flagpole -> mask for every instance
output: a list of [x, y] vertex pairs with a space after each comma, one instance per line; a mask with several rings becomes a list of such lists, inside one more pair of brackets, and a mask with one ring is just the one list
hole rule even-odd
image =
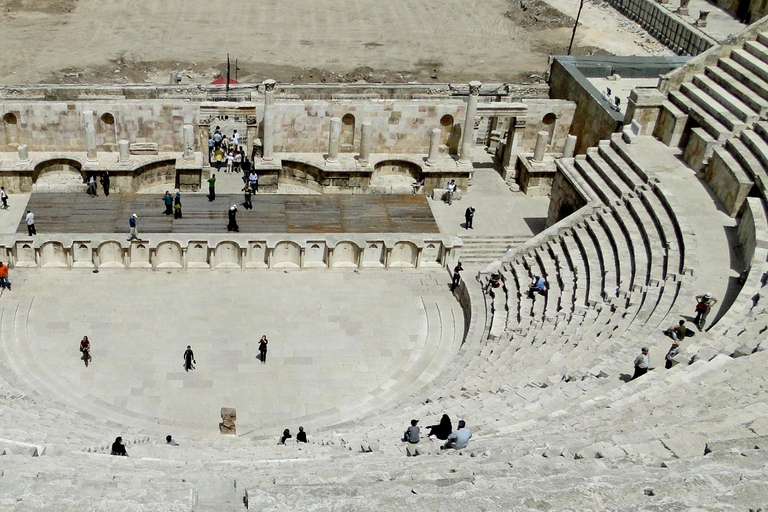
[[236, 76], [235, 81], [238, 81], [238, 60], [236, 57], [236, 63], [235, 68]]
[[584, 0], [581, 0], [577, 15], [573, 29], [572, 35], [568, 49], [567, 55], [571, 55], [572, 48], [574, 41], [580, 17], [584, 4]]
[[230, 76], [230, 57], [228, 52], [227, 54], [227, 66], [226, 87], [226, 95], [228, 99], [229, 88]]

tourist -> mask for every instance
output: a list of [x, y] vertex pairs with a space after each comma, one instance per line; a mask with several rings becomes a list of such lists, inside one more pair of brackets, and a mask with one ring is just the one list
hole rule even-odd
[[263, 335], [260, 340], [258, 349], [259, 353], [258, 359], [259, 358], [263, 364], [265, 364], [267, 355], [267, 349], [268, 341], [266, 335]]
[[111, 455], [120, 456], [129, 456], [122, 441], [122, 437], [117, 437], [112, 445], [111, 450]]
[[166, 444], [172, 446], [179, 446], [179, 444], [174, 440], [173, 439], [171, 435], [167, 435], [166, 438]]
[[216, 181], [215, 174], [212, 174], [210, 178], [207, 180], [209, 187], [209, 193], [208, 198], [209, 202], [213, 202], [215, 199], [215, 183]]
[[466, 428], [464, 420], [460, 420], [458, 424], [458, 429], [450, 434], [441, 449], [462, 449], [467, 447], [469, 439], [471, 438], [471, 434], [470, 429]]
[[232, 141], [235, 147], [237, 147], [239, 144], [239, 137], [240, 137], [237, 131], [238, 130], [234, 130], [232, 137]]
[[227, 162], [226, 169], [226, 173], [230, 173], [233, 172], [234, 155], [232, 149], [230, 149], [227, 154], [226, 161]]
[[404, 433], [402, 440], [403, 442], [407, 442], [413, 444], [417, 444], [419, 441], [420, 428], [418, 426], [418, 420], [412, 418], [411, 424]]
[[465, 214], [465, 229], [473, 229], [473, 220], [475, 212], [475, 208], [471, 206], [466, 209]]
[[240, 170], [242, 162], [242, 153], [241, 153], [237, 151], [234, 153], [233, 168], [233, 172], [238, 173], [240, 172]]
[[8, 195], [3, 186], [3, 187], [0, 187], [0, 198], [2, 201], [2, 209], [6, 210], [9, 209], [8, 200], [9, 196]]
[[258, 192], [258, 176], [254, 169], [249, 175], [249, 183], [251, 187], [252, 191], [252, 193], [254, 193]]
[[448, 439], [449, 436], [452, 432], [452, 424], [450, 419], [447, 414], [443, 414], [439, 424], [435, 425], [427, 426], [430, 430], [428, 434], [429, 438], [436, 438], [444, 441]]
[[296, 435], [296, 439], [297, 443], [307, 443], [307, 438], [306, 433], [303, 428], [303, 426], [300, 426]]
[[280, 439], [279, 444], [280, 444], [284, 445], [286, 440], [292, 438], [292, 436], [289, 429], [285, 429]]
[[213, 136], [214, 143], [214, 147], [218, 149], [220, 147], [222, 139], [222, 135], [220, 131], [220, 127], [216, 126]]
[[162, 199], [165, 205], [165, 209], [164, 214], [166, 215], [170, 215], [174, 212], [172, 211], [173, 205], [173, 198], [169, 191], [166, 191], [165, 194]]
[[220, 171], [222, 165], [225, 159], [225, 155], [223, 149], [220, 147], [214, 151], [214, 161], [216, 168], [216, 172]]
[[195, 360], [193, 352], [190, 345], [188, 345], [183, 357], [184, 359], [184, 367], [187, 372], [191, 369], [195, 369], [192, 363], [196, 364], [196, 360]]
[[109, 171], [106, 171], [101, 175], [100, 180], [103, 188], [104, 194], [107, 198], [109, 196], [110, 184], [110, 180]]
[[245, 185], [242, 189], [242, 191], [244, 195], [244, 201], [243, 205], [246, 210], [248, 210], [252, 209], [252, 202], [251, 200], [252, 192], [250, 187], [249, 184], [245, 184]]
[[458, 262], [454, 269], [453, 274], [451, 287], [450, 291], [454, 291], [456, 287], [458, 287], [460, 280], [460, 272], [464, 270], [462, 266], [461, 262]]
[[210, 163], [213, 159], [213, 155], [215, 146], [215, 142], [213, 138], [213, 136], [209, 136], [208, 144], [209, 154], [209, 161]]
[[446, 201], [451, 206], [453, 197], [457, 189], [456, 185], [455, 180], [452, 179], [448, 184], [447, 187], [447, 191], [445, 195]]
[[649, 351], [647, 347], [643, 347], [640, 354], [635, 358], [634, 363], [634, 374], [630, 380], [634, 380], [639, 377], [647, 373], [650, 364], [649, 355], [648, 356]]
[[91, 352], [91, 348], [89, 340], [87, 336], [84, 336], [80, 343], [80, 347], [79, 349], [83, 356], [83, 360], [85, 361], [86, 368], [92, 359]]
[[88, 179], [88, 194], [92, 196], [93, 197], [97, 197], [97, 185], [96, 180], [93, 174], [91, 174]]
[[138, 238], [137, 218], [137, 214], [133, 213], [129, 219], [130, 237], [126, 240], [131, 241]]
[[232, 231], [239, 232], [239, 227], [237, 223], [237, 210], [236, 205], [232, 205], [228, 212], [228, 223], [227, 227], [228, 231]]
[[174, 200], [174, 219], [178, 219], [182, 218], [182, 213], [181, 196], [180, 191], [177, 190]]
[[688, 329], [685, 326], [685, 320], [680, 320], [678, 325], [669, 327], [665, 334], [668, 334], [672, 339], [676, 341], [678, 340], [682, 340], [686, 337]]
[[707, 293], [696, 297], [697, 304], [695, 308], [696, 316], [694, 322], [700, 331], [703, 330], [708, 314], [711, 309], [718, 301], [714, 299], [711, 293]]
[[11, 290], [11, 284], [9, 280], [9, 267], [1, 262], [0, 263], [0, 288], [5, 289]]
[[425, 182], [425, 177], [422, 175], [418, 180], [413, 183], [412, 184], [413, 194], [417, 194], [420, 189], [424, 186]]
[[244, 183], [248, 185], [248, 177], [250, 173], [251, 167], [251, 163], [245, 155], [243, 153], [243, 156], [241, 166], [241, 170], [243, 174], [242, 178]]
[[534, 298], [534, 293], [538, 293], [543, 296], [547, 295], [548, 284], [545, 279], [540, 276], [535, 276], [533, 284], [529, 284], [528, 297], [532, 299]]
[[27, 214], [25, 218], [29, 236], [36, 235], [35, 218], [34, 213], [31, 212], [31, 210], [27, 210]]
[[670, 369], [674, 365], [673, 358], [677, 356], [680, 352], [678, 341], [674, 341], [672, 345], [665, 357], [665, 368]]

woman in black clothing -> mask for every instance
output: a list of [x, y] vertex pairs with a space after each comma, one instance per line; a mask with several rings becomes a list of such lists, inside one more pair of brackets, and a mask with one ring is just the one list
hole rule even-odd
[[124, 456], [128, 456], [126, 449], [122, 442], [122, 437], [117, 437], [111, 448], [111, 455]]
[[440, 423], [437, 425], [427, 426], [430, 430], [428, 434], [429, 438], [434, 435], [437, 439], [446, 440], [453, 430], [451, 421], [448, 415], [444, 414], [441, 419]]

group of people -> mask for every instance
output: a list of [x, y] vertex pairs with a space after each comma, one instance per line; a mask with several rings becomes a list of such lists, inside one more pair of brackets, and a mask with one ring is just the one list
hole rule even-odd
[[[296, 443], [307, 443], [307, 435], [304, 430], [303, 426], [299, 426], [299, 429], [296, 435]], [[285, 445], [287, 440], [292, 438], [291, 434], [290, 429], [285, 429], [283, 432], [281, 437], [278, 443], [279, 444]]]
[[[111, 449], [111, 455], [116, 456], [129, 456], [123, 441], [122, 437], [118, 436], [112, 444]], [[171, 435], [167, 435], [165, 439], [168, 446], [179, 446], [179, 444], [173, 439]]]
[[[673, 341], [671, 346], [665, 356], [665, 368], [670, 369], [675, 365], [674, 358], [680, 354], [680, 343], [687, 337], [694, 336], [695, 332], [687, 328], [685, 320], [680, 319], [677, 325], [669, 327], [664, 333], [670, 337]], [[706, 324], [707, 317], [712, 307], [719, 301], [709, 292], [695, 297], [696, 301], [694, 324], [701, 332]], [[650, 367], [649, 348], [643, 347], [640, 354], [634, 359], [634, 372], [631, 381], [647, 373]]]
[[182, 218], [182, 212], [181, 195], [179, 190], [176, 191], [175, 198], [167, 189], [162, 199], [164, 203], [165, 207], [164, 215], [169, 215], [173, 214], [174, 218]]
[[[90, 173], [86, 179], [87, 187], [87, 194], [93, 197], [98, 197], [98, 185], [95, 173]], [[98, 183], [101, 183], [105, 196], [109, 196], [110, 186], [110, 181], [111, 179], [108, 171], [99, 173]]]
[[[472, 436], [471, 431], [467, 428], [464, 420], [459, 421], [457, 430], [453, 430], [450, 417], [444, 413], [439, 423], [435, 425], [428, 426], [429, 431], [426, 435], [431, 439], [437, 439], [446, 442], [441, 446], [441, 450], [448, 449], [462, 449], [467, 447], [469, 440]], [[413, 418], [410, 425], [403, 434], [402, 442], [407, 442], [411, 444], [416, 444], [420, 442], [420, 427], [418, 426], [419, 420]]]
[[242, 168], [244, 171], [250, 168], [250, 163], [240, 142], [240, 136], [236, 129], [229, 138], [221, 132], [221, 128], [216, 126], [214, 132], [210, 134], [208, 143], [209, 149], [209, 162], [216, 167], [218, 172], [224, 164], [227, 173], [235, 172], [239, 172]]

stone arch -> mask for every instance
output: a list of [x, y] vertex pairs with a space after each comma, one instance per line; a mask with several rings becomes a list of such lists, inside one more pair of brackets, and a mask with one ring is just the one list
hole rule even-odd
[[104, 145], [106, 149], [113, 151], [117, 151], [117, 128], [114, 114], [110, 112], [105, 112], [100, 116], [102, 130], [104, 135]]
[[314, 191], [323, 193], [323, 170], [309, 163], [287, 159], [282, 159], [282, 167], [279, 177], [279, 182], [302, 186]]
[[389, 266], [392, 267], [407, 267], [411, 268], [416, 267], [418, 252], [416, 245], [411, 242], [403, 241], [394, 244], [390, 255]]
[[557, 119], [557, 114], [550, 112], [543, 116], [542, 120], [543, 130], [548, 132], [548, 144], [551, 144], [553, 140]]
[[241, 254], [240, 247], [236, 242], [230, 241], [223, 241], [216, 246], [215, 253], [215, 268], [240, 268], [240, 258]]
[[352, 151], [354, 148], [355, 126], [356, 122], [354, 115], [349, 112], [342, 117], [342, 124], [340, 140], [341, 149], [345, 151]]
[[183, 254], [180, 244], [174, 241], [165, 241], [158, 244], [156, 251], [156, 264], [157, 268], [183, 268], [182, 256]]
[[301, 262], [301, 249], [299, 245], [293, 242], [288, 241], [278, 242], [273, 251], [272, 263], [273, 268], [300, 268]]
[[99, 245], [98, 249], [99, 261], [99, 267], [106, 267], [121, 268], [125, 266], [124, 260], [123, 249], [120, 243], [116, 241], [105, 241]]
[[40, 248], [40, 257], [41, 267], [64, 268], [68, 266], [67, 261], [67, 256], [65, 248], [60, 242], [53, 241], [49, 241], [42, 244]]
[[34, 192], [83, 192], [85, 188], [86, 173], [82, 171], [82, 165], [79, 161], [72, 159], [53, 159], [40, 162], [35, 167], [32, 174], [32, 188]]
[[9, 112], [3, 115], [3, 123], [4, 127], [5, 141], [7, 145], [15, 145], [19, 143], [18, 134], [18, 125], [17, 127], [18, 120], [16, 114]]
[[349, 241], [341, 241], [334, 247], [332, 266], [335, 268], [357, 268], [358, 264], [360, 249], [356, 243]]
[[392, 175], [404, 176], [411, 180], [418, 179], [421, 174], [422, 170], [421, 166], [414, 162], [408, 160], [394, 159], [390, 159], [377, 162], [374, 167], [374, 171], [372, 176], [372, 180], [378, 177]]
[[166, 159], [147, 164], [136, 169], [133, 173], [133, 191], [139, 191], [142, 189], [160, 185], [165, 185], [171, 188], [179, 188], [177, 181], [175, 165], [175, 159]]
[[441, 135], [440, 140], [441, 144], [448, 145], [449, 140], [453, 131], [454, 122], [454, 118], [451, 114], [447, 114], [441, 117], [440, 122]]

